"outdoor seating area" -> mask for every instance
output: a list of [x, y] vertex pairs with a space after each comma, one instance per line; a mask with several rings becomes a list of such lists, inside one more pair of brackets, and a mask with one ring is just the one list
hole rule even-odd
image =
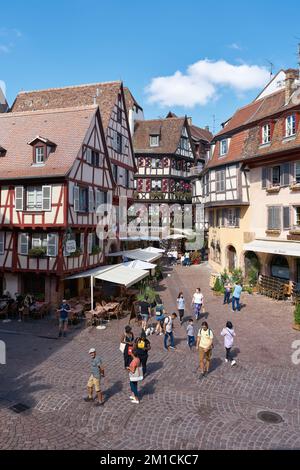
[[51, 309], [52, 307], [50, 302], [39, 301], [35, 299], [34, 295], [30, 294], [24, 295], [15, 294], [15, 298], [12, 298], [8, 292], [7, 294], [0, 298], [0, 319], [4, 321], [10, 321], [14, 319], [17, 319], [21, 321], [25, 321], [31, 319], [39, 319], [43, 318], [51, 313]]

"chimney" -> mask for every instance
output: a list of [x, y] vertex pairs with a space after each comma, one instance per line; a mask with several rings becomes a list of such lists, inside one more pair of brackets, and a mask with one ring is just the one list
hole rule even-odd
[[293, 86], [295, 80], [299, 79], [299, 71], [296, 69], [288, 69], [284, 71], [286, 76], [285, 81], [285, 104], [288, 104], [289, 101], [293, 92], [294, 91]]
[[205, 128], [205, 130], [209, 132], [210, 130], [208, 125], [206, 125]]

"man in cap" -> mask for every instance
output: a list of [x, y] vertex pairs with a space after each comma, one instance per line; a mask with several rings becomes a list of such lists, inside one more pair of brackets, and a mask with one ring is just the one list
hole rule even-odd
[[101, 376], [104, 376], [104, 369], [102, 365], [102, 361], [100, 357], [96, 355], [96, 351], [94, 347], [89, 350], [89, 354], [91, 358], [91, 374], [88, 381], [87, 385], [88, 391], [88, 396], [84, 399], [87, 403], [94, 400], [93, 395], [93, 386], [97, 394], [98, 400], [95, 406], [102, 406], [104, 403], [104, 399], [103, 394], [101, 390], [100, 383]]

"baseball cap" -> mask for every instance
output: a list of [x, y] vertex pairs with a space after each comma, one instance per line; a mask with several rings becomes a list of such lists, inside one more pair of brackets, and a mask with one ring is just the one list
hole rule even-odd
[[89, 354], [97, 352], [96, 351], [96, 349], [94, 348], [90, 348], [89, 353]]

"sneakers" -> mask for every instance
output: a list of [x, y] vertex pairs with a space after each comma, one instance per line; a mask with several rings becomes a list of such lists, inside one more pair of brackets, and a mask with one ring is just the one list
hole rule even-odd
[[92, 402], [94, 400], [93, 397], [85, 397], [84, 400], [86, 402]]
[[176, 347], [170, 346], [169, 345], [169, 349], [174, 350], [176, 350]]
[[168, 352], [168, 349], [166, 348], [164, 348], [164, 351]]
[[236, 361], [234, 360], [231, 361], [231, 366], [232, 366], [236, 365]]
[[95, 406], [97, 407], [102, 406], [104, 405], [104, 401], [100, 402], [98, 400], [96, 404], [95, 402]]
[[228, 359], [226, 357], [225, 359], [225, 363], [228, 363]]
[[140, 403], [138, 399], [134, 398], [132, 400], [131, 398], [131, 403], [139, 404]]

